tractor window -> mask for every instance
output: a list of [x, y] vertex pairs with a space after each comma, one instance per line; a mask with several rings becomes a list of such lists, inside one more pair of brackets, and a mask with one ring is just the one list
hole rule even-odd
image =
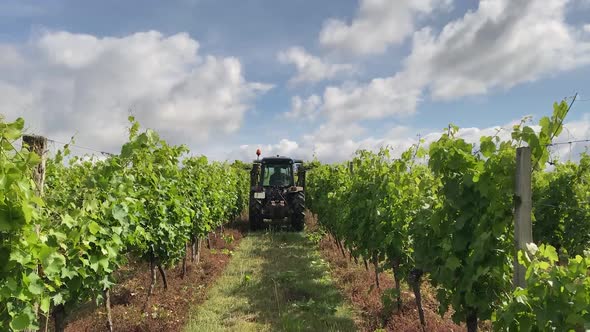
[[284, 187], [293, 185], [293, 181], [292, 170], [291, 165], [287, 164], [272, 165], [266, 164], [268, 165], [263, 165], [263, 186], [275, 186]]

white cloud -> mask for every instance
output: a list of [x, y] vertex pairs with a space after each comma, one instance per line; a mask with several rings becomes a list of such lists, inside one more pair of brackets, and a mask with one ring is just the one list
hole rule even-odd
[[348, 139], [354, 139], [365, 133], [365, 129], [357, 124], [352, 122], [346, 124], [342, 124], [331, 122], [319, 126], [313, 133], [304, 135], [302, 140], [307, 144], [313, 144], [317, 142], [328, 143], [336, 143], [344, 141]]
[[243, 116], [255, 97], [269, 89], [269, 85], [245, 81], [240, 63], [237, 59], [209, 56], [199, 56], [199, 43], [184, 33], [167, 36], [155, 31], [137, 33], [119, 38], [99, 38], [89, 35], [47, 31], [23, 45], [1, 45], [0, 112], [10, 117], [24, 116], [31, 131], [59, 140], [66, 140], [77, 131], [77, 143], [104, 150], [116, 151], [125, 138], [126, 118], [130, 109], [141, 123], [158, 130], [174, 143], [199, 144], [213, 134], [222, 134], [234, 131], [241, 126]]
[[478, 94], [484, 94], [495, 88], [510, 88], [520, 83], [534, 81], [542, 77], [568, 70], [590, 63], [590, 43], [580, 37], [574, 28], [565, 22], [566, 0], [481, 0], [477, 11], [466, 13], [463, 17], [447, 24], [437, 36], [429, 27], [415, 33], [412, 52], [406, 61], [407, 70], [409, 75], [422, 77], [424, 86], [429, 86], [433, 97], [446, 99]]
[[583, 29], [586, 33], [590, 33], [590, 24], [585, 24], [583, 27]]
[[242, 145], [238, 148], [228, 153], [227, 159], [235, 159], [250, 162], [256, 158], [255, 150], [260, 149], [262, 153], [261, 157], [267, 157], [279, 155], [294, 158], [303, 158], [302, 150], [297, 142], [286, 139], [281, 139], [278, 144], [248, 144]]
[[[421, 138], [425, 141], [422, 146], [427, 147], [433, 142], [440, 138], [443, 131], [421, 130], [422, 135], [417, 137], [418, 129], [402, 126], [395, 127], [380, 137], [371, 136], [361, 137], [366, 131], [357, 125], [342, 127], [323, 125], [311, 134], [303, 136], [300, 144], [290, 140], [282, 140], [280, 144], [274, 145], [260, 146], [266, 155], [279, 154], [310, 160], [315, 156], [321, 161], [329, 163], [350, 160], [358, 149], [377, 151], [382, 147], [387, 146], [391, 148], [393, 157], [398, 157]], [[503, 140], [511, 140], [512, 125], [519, 123], [519, 121], [512, 121], [499, 126], [493, 126], [484, 128], [470, 127], [460, 128], [456, 136], [476, 145], [476, 149], [482, 136], [493, 136], [497, 134]], [[564, 130], [559, 137], [555, 138], [553, 142], [566, 142], [590, 137], [590, 114], [585, 114], [580, 120], [565, 122]], [[553, 157], [563, 161], [571, 159], [576, 160], [581, 152], [586, 151], [587, 143], [572, 143], [549, 148]], [[246, 145], [231, 153], [244, 161], [252, 160], [257, 146]], [[531, 126], [537, 131], [539, 126]]]
[[320, 44], [327, 48], [359, 55], [379, 54], [385, 52], [388, 46], [398, 44], [414, 32], [415, 21], [419, 15], [429, 14], [437, 8], [450, 6], [451, 0], [360, 0], [358, 12], [350, 24], [338, 19], [331, 19], [325, 22], [319, 37]]
[[256, 148], [260, 148], [262, 152], [262, 157], [267, 156], [281, 155], [291, 157], [297, 159], [311, 160], [315, 154], [324, 161], [328, 161], [345, 160], [351, 156], [358, 146], [354, 139], [365, 132], [365, 129], [355, 124], [348, 125], [323, 125], [318, 128], [312, 133], [303, 136], [301, 143], [288, 139], [281, 139], [278, 144], [245, 144], [227, 154], [226, 159], [238, 159], [247, 162], [252, 161], [255, 157]]
[[584, 142], [580, 142], [568, 144], [567, 142], [579, 140], [584, 140], [590, 138], [590, 114], [584, 114], [580, 120], [569, 122], [565, 124], [563, 132], [553, 142], [566, 143], [566, 144], [561, 144], [550, 147], [552, 157], [561, 160], [577, 159], [580, 153], [588, 151], [588, 143]]
[[390, 77], [376, 78], [367, 83], [361, 84], [346, 83], [340, 86], [331, 86], [324, 89], [323, 108], [333, 121], [350, 121], [408, 115], [414, 113], [421, 98], [428, 92], [433, 99], [451, 99], [472, 95], [485, 94], [497, 88], [507, 89], [519, 84], [531, 81], [590, 64], [590, 41], [583, 37], [579, 30], [569, 25], [565, 20], [566, 0], [481, 0], [477, 10], [468, 12], [462, 17], [445, 25], [438, 35], [432, 28], [424, 28], [414, 34], [412, 51], [404, 61], [402, 70]]
[[304, 100], [299, 96], [294, 96], [291, 101], [291, 110], [285, 114], [288, 118], [301, 119], [313, 120], [317, 116], [319, 112], [319, 108], [322, 103], [321, 97], [317, 95], [312, 95]]
[[20, 66], [24, 64], [24, 62], [19, 53], [13, 46], [9, 45], [4, 45], [0, 44], [0, 70], [7, 69], [16, 66]]
[[332, 121], [345, 122], [366, 119], [378, 119], [393, 116], [402, 116], [412, 114], [415, 110], [421, 94], [421, 86], [416, 85], [412, 77], [407, 76], [403, 74], [399, 74], [392, 77], [384, 78], [375, 78], [365, 85], [361, 84], [348, 83], [338, 87], [331, 86], [326, 88], [323, 97], [324, 100], [323, 109], [328, 115]]
[[351, 74], [354, 70], [354, 66], [347, 64], [334, 64], [328, 63], [321, 59], [308, 53], [302, 47], [292, 47], [278, 54], [278, 60], [284, 64], [293, 64], [297, 69], [297, 75], [291, 79], [291, 83], [316, 82], [334, 78], [340, 75]]

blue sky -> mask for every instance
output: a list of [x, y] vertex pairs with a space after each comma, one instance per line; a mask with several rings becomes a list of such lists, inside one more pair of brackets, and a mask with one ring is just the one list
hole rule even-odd
[[590, 0], [487, 0], [483, 1], [449, 0], [390, 1], [386, 0], [300, 0], [282, 1], [262, 0], [90, 1], [56, 0], [39, 1], [0, 0], [0, 112], [8, 117], [25, 116], [31, 130], [63, 141], [75, 133], [78, 144], [115, 152], [124, 138], [125, 119], [130, 110], [147, 126], [157, 128], [170, 142], [188, 144], [194, 153], [205, 153], [217, 159], [249, 159], [259, 145], [268, 154], [287, 154], [309, 158], [314, 151], [319, 158], [330, 162], [347, 158], [358, 148], [375, 148], [387, 144], [404, 149], [416, 139], [416, 135], [430, 136], [450, 123], [471, 129], [464, 134], [475, 141], [495, 126], [505, 126], [528, 114], [537, 118], [550, 112], [553, 101], [581, 93], [567, 120], [572, 123], [568, 138], [588, 138], [590, 93]]

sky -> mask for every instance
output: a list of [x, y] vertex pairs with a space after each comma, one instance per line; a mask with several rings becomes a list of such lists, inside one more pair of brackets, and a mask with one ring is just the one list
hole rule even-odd
[[[127, 117], [133, 114], [144, 127], [156, 129], [169, 143], [187, 145], [195, 155], [204, 154], [216, 160], [254, 160], [257, 147], [266, 155], [282, 155], [333, 162], [349, 159], [357, 149], [375, 149], [387, 145], [400, 152], [421, 138], [432, 142], [450, 122], [462, 128], [458, 135], [476, 143], [481, 135], [494, 134], [498, 128], [509, 128], [527, 115], [537, 120], [551, 113], [553, 102], [578, 95], [567, 118], [566, 128], [558, 141], [590, 139], [590, 0], [265, 0], [92, 0], [0, 0], [0, 114], [9, 119], [24, 117], [28, 131], [64, 143], [74, 136], [76, 145], [116, 154], [126, 139]], [[559, 146], [555, 152], [563, 159], [586, 149], [588, 142]]]

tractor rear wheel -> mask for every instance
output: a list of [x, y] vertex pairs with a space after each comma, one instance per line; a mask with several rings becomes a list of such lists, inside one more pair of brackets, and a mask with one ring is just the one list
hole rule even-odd
[[291, 225], [294, 230], [299, 232], [304, 230], [305, 216], [305, 196], [303, 192], [297, 192], [292, 200], [292, 206]]
[[250, 230], [252, 231], [256, 231], [260, 230], [264, 228], [264, 224], [262, 216], [258, 213], [250, 213], [250, 221], [249, 219], [250, 225]]
[[252, 203], [251, 203], [249, 207], [249, 218], [250, 230], [252, 231], [256, 231], [264, 228], [264, 225], [262, 213], [262, 207], [260, 203], [256, 201]]

